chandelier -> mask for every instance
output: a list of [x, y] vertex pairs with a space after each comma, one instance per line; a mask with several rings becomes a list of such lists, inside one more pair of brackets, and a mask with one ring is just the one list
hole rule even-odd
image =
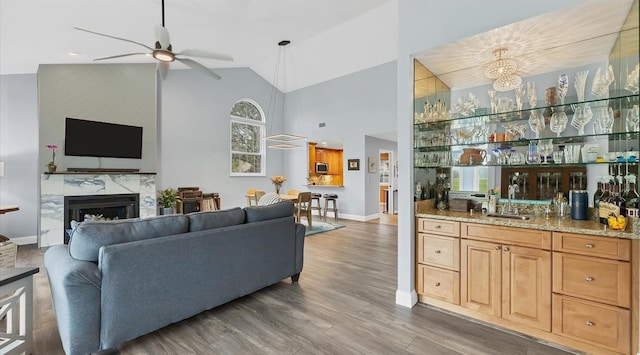
[[496, 79], [492, 87], [497, 91], [507, 91], [512, 90], [519, 86], [522, 82], [522, 78], [515, 74], [517, 70], [517, 66], [516, 62], [510, 59], [504, 59], [503, 56], [509, 51], [505, 48], [499, 48], [494, 51], [493, 54], [496, 59], [495, 61], [490, 63], [485, 70], [485, 76], [490, 79]]
[[[293, 149], [302, 148], [302, 145], [294, 144], [291, 143], [308, 139], [307, 137], [285, 133], [279, 133], [263, 137], [267, 141], [277, 142], [274, 144], [269, 144], [268, 147], [275, 149]], [[278, 81], [278, 73], [281, 60], [285, 60], [286, 56], [284, 52], [285, 48], [291, 42], [287, 40], [283, 40], [278, 43], [280, 49], [277, 56], [274, 81], [269, 105], [268, 112], [271, 111], [271, 103], [275, 103], [276, 89]], [[286, 75], [286, 68], [284, 68], [284, 72]]]

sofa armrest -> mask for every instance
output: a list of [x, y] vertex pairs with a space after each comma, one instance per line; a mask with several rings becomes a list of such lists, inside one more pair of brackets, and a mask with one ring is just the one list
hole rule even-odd
[[48, 276], [59, 332], [64, 349], [67, 354], [86, 354], [100, 350], [101, 280], [101, 274], [95, 263], [73, 259], [69, 254], [68, 245], [57, 245], [48, 249], [44, 257], [44, 265]]
[[296, 271], [299, 274], [302, 270], [303, 267], [304, 247], [306, 228], [303, 224], [296, 223], [295, 228], [296, 250], [296, 259], [295, 263]]

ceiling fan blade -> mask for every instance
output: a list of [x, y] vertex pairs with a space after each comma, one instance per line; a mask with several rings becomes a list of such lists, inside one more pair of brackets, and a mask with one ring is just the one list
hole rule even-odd
[[141, 43], [126, 39], [109, 35], [96, 32], [84, 29], [78, 27], [74, 27], [74, 29], [94, 34], [123, 41], [139, 45], [144, 47], [153, 52], [153, 48], [152, 48]]
[[221, 79], [221, 77], [214, 72], [207, 68], [203, 65], [197, 62], [190, 59], [182, 58], [176, 58], [178, 61], [186, 65], [195, 70], [197, 70], [203, 73], [212, 77], [217, 80]]
[[118, 55], [106, 57], [94, 59], [92, 60], [95, 61], [106, 60], [111, 59], [123, 57], [138, 55], [148, 55], [148, 53], [130, 53], [126, 54]]
[[162, 49], [168, 49], [171, 43], [170, 42], [170, 36], [168, 30], [164, 27], [158, 24], [155, 28], [155, 35], [156, 39], [160, 44]]
[[186, 49], [178, 53], [175, 53], [175, 55], [180, 55], [193, 57], [214, 59], [229, 61], [233, 61], [233, 57], [228, 55], [199, 50], [190, 49]]
[[169, 63], [167, 62], [158, 61], [156, 68], [159, 72], [162, 79], [165, 79], [167, 76], [169, 68]]

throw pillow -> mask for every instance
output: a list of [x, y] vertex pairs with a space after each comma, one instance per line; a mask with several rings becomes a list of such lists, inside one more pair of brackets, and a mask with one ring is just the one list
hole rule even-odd
[[282, 200], [277, 193], [267, 193], [263, 196], [262, 196], [258, 202], [258, 205], [261, 206], [273, 204], [277, 203], [282, 201]]
[[294, 206], [293, 202], [289, 201], [284, 201], [273, 204], [261, 206], [247, 207], [244, 208], [246, 215], [246, 222], [249, 223], [254, 222], [285, 217], [293, 217], [294, 210]]
[[232, 209], [216, 211], [196, 212], [188, 214], [189, 220], [190, 220], [189, 227], [189, 232], [211, 229], [240, 224], [243, 224], [245, 220], [245, 211], [238, 207]]

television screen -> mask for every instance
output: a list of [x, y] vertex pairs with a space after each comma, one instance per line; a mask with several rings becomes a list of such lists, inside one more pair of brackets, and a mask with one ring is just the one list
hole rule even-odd
[[72, 156], [106, 157], [142, 159], [142, 127], [70, 118], [66, 118], [65, 131], [65, 155]]

